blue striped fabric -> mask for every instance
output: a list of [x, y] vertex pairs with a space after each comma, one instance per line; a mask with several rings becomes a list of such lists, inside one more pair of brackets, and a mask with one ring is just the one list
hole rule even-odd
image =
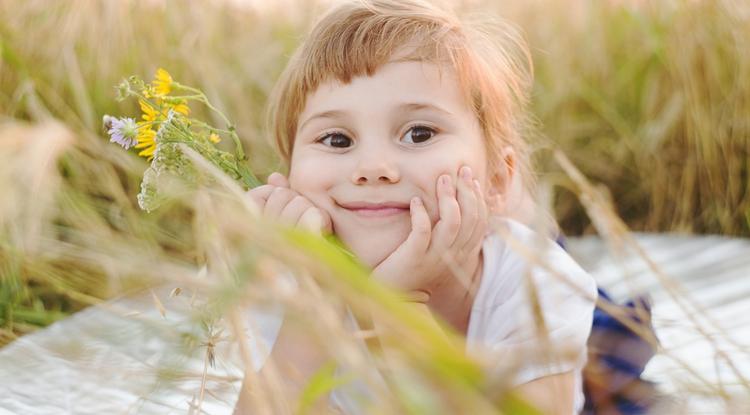
[[[645, 339], [649, 337], [656, 339], [655, 333], [650, 320], [651, 310], [650, 302], [645, 298], [638, 298], [621, 305], [614, 303], [604, 290], [599, 289], [599, 304], [594, 312], [592, 331], [588, 341], [588, 361], [583, 373], [585, 401], [583, 414], [645, 414], [654, 406], [658, 397], [655, 384], [640, 378], [644, 368], [655, 352], [655, 345]], [[605, 302], [617, 310], [617, 318], [602, 309], [600, 304]], [[642, 332], [638, 334], [622, 323], [623, 319], [632, 323]]]
[[[641, 378], [645, 366], [655, 353], [656, 334], [651, 323], [651, 304], [647, 297], [641, 297], [627, 301], [625, 304], [616, 304], [604, 290], [599, 288], [599, 299], [594, 312], [592, 329], [588, 342], [588, 360], [583, 372], [585, 402], [582, 415], [628, 415], [647, 414], [656, 404], [658, 397], [656, 385]], [[559, 235], [556, 242], [565, 249], [565, 238]], [[616, 317], [601, 308], [605, 302], [607, 309], [614, 309]], [[635, 332], [622, 321], [626, 321], [639, 329], [640, 333]], [[650, 343], [647, 338], [654, 339]]]

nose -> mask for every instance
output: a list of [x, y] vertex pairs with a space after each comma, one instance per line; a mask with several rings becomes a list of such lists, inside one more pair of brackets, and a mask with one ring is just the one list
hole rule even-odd
[[400, 173], [396, 164], [383, 152], [370, 152], [370, 155], [365, 155], [358, 161], [351, 178], [353, 183], [360, 185], [367, 184], [390, 184], [400, 182]]

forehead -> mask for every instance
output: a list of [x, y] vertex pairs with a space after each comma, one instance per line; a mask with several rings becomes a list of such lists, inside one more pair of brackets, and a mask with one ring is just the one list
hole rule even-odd
[[455, 71], [448, 67], [427, 62], [410, 60], [406, 61], [392, 61], [379, 67], [372, 76], [360, 76], [352, 78], [348, 84], [335, 79], [330, 79], [322, 83], [307, 97], [304, 108], [299, 118], [302, 123], [310, 116], [320, 111], [341, 110], [356, 112], [371, 112], [393, 107], [398, 104], [406, 102], [426, 102], [440, 107], [454, 114], [464, 114], [469, 111], [459, 87]]

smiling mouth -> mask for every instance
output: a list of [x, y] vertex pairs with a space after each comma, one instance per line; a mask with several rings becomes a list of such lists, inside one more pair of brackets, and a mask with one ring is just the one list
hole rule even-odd
[[359, 202], [355, 203], [343, 203], [339, 205], [345, 209], [356, 214], [357, 216], [370, 218], [377, 217], [387, 217], [399, 215], [404, 213], [408, 213], [410, 209], [408, 204], [398, 203], [374, 203]]
[[387, 217], [409, 212], [409, 209], [397, 208], [364, 208], [360, 209], [347, 209], [360, 216], [367, 217]]

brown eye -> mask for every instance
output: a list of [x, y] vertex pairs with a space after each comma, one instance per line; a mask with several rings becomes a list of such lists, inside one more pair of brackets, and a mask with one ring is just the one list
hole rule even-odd
[[[321, 138], [319, 141], [325, 145], [332, 147], [341, 148], [345, 148], [351, 146], [351, 140], [343, 134], [337, 133], [330, 133]], [[325, 142], [328, 141], [328, 143]]]
[[428, 127], [422, 126], [413, 126], [407, 133], [404, 137], [411, 137], [411, 144], [419, 144], [427, 141], [433, 137], [436, 133], [434, 129]]

